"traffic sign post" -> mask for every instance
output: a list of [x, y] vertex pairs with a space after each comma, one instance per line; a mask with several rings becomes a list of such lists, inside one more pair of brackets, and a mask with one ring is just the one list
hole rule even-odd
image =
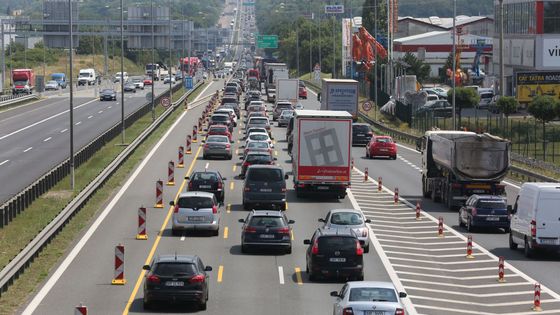
[[368, 101], [367, 101], [362, 104], [362, 106], [363, 110], [367, 112], [369, 112], [372, 108], [372, 103]]
[[161, 106], [165, 108], [169, 107], [171, 104], [169, 97], [163, 97], [160, 102]]
[[184, 81], [184, 88], [188, 90], [192, 89], [193, 87], [193, 80], [192, 76], [186, 76], [185, 80]]
[[257, 38], [257, 47], [260, 48], [278, 48], [278, 36], [276, 35], [258, 35]]

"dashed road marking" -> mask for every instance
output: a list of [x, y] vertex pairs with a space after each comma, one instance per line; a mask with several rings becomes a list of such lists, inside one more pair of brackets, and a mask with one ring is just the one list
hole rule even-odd
[[77, 126], [81, 124], [81, 121], [80, 121], [75, 124]]
[[295, 270], [296, 280], [298, 285], [303, 285], [303, 282], [301, 273], [301, 269], [298, 267], [296, 267]]
[[64, 129], [60, 131], [60, 133], [64, 133], [64, 132], [68, 131], [68, 129]]
[[103, 113], [103, 110], [101, 110], [97, 112], [100, 114]]
[[28, 148], [23, 151], [25, 153], [31, 150], [32, 150], [33, 147], [30, 147]]
[[49, 137], [47, 138], [46, 138], [42, 141], [45, 142], [49, 141], [53, 138], [51, 137]]
[[224, 269], [223, 265], [220, 265], [218, 271], [217, 282], [220, 283], [222, 282], [223, 277], [223, 273]]
[[2, 162], [0, 162], [0, 166], [5, 164], [9, 162], [9, 160], [5, 160]]
[[283, 268], [282, 266], [278, 266], [279, 282], [280, 284], [284, 284], [285, 283], [284, 278], [284, 273]]
[[86, 118], [89, 119], [93, 118], [93, 116], [91, 115]]
[[226, 211], [228, 214], [231, 212], [231, 204], [227, 204]]
[[228, 238], [228, 234], [229, 230], [228, 227], [225, 227], [224, 229], [224, 233], [223, 238], [226, 239]]
[[233, 165], [232, 170], [234, 173], [236, 171], [237, 165]]
[[234, 186], [235, 182], [231, 181], [233, 182], [230, 182], [230, 190], [234, 190]]

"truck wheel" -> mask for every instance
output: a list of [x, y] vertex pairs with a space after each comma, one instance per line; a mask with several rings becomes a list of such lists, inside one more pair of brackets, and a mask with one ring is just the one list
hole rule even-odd
[[431, 199], [435, 202], [440, 202], [441, 200], [440, 196], [437, 195], [435, 190], [436, 189], [432, 190], [431, 195]]
[[423, 176], [422, 181], [422, 190], [423, 196], [424, 198], [428, 198], [432, 195], [431, 194], [427, 189], [425, 181], [425, 179]]
[[514, 242], [511, 232], [511, 231], [510, 229], [509, 238], [509, 248], [512, 250], [517, 250], [518, 246], [518, 244]]

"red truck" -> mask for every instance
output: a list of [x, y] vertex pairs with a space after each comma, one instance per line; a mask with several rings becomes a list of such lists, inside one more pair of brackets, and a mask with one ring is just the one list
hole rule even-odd
[[32, 94], [32, 90], [34, 89], [35, 85], [35, 78], [34, 73], [32, 69], [13, 69], [12, 72], [12, 80], [13, 84], [12, 91], [13, 94]]

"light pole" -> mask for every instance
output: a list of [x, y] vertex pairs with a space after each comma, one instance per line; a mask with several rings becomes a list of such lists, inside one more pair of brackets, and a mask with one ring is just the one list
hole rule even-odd
[[171, 68], [172, 60], [172, 29], [171, 16], [171, 12], [172, 0], [169, 0], [169, 7], [168, 11], [169, 27], [169, 64], [168, 68], [169, 68], [168, 72], [169, 78], [169, 98], [170, 104], [172, 101], [172, 66]]
[[457, 130], [456, 113], [456, 98], [455, 100], [456, 94], [456, 82], [455, 78], [456, 72], [456, 0], [454, 0], [453, 9], [453, 28], [452, 32], [453, 36], [452, 40], [453, 50], [452, 74], [452, 126], [453, 130]]
[[151, 64], [152, 62], [151, 69], [151, 77], [152, 82], [151, 87], [151, 107], [152, 121], [155, 121], [156, 116], [155, 113], [154, 94], [155, 76], [155, 47], [154, 24], [153, 0], [151, 0], [150, 2], [150, 6], [151, 28], [151, 41], [152, 45], [151, 50]]
[[333, 61], [332, 68], [332, 77], [333, 79], [336, 78], [336, 42], [335, 33], [336, 21], [336, 17], [333, 13], [333, 25], [332, 32], [333, 46], [333, 50], [332, 55], [333, 53], [332, 63]]
[[121, 145], [125, 145], [125, 135], [124, 100], [125, 99], [124, 94], [124, 49], [124, 13], [123, 0], [120, 0], [120, 9], [121, 13], [120, 20], [120, 31], [121, 53], [121, 58], [120, 56], [121, 64], [121, 68], [120, 66], [121, 72], [120, 78], [121, 84], [121, 125], [122, 129], [121, 136]]
[[75, 187], [75, 177], [74, 162], [74, 146], [73, 139], [74, 141], [73, 104], [73, 30], [72, 7], [72, 0], [68, 0], [69, 12], [69, 77], [69, 94], [70, 98], [69, 103], [69, 124], [70, 146], [69, 164], [70, 172], [70, 185], [72, 191]]
[[310, 80], [311, 80], [313, 71], [312, 56], [312, 22], [314, 17], [311, 8], [311, 1], [309, 1], [310, 7], [310, 12], [309, 31], [309, 65], [310, 73], [309, 71], [310, 76]]
[[299, 47], [299, 24], [296, 24], [296, 61], [297, 75], [298, 79], [300, 75], [300, 66]]
[[6, 77], [5, 74], [6, 70], [5, 57], [5, 50], [4, 29], [4, 22], [1, 18], [0, 21], [0, 32], [1, 40], [0, 38], [1, 44], [1, 56], [2, 78], [2, 86], [0, 86], [0, 92], [3, 92]]
[[499, 47], [500, 53], [499, 57], [500, 69], [500, 78], [499, 82], [500, 88], [500, 96], [505, 96], [505, 83], [504, 60], [504, 52], [503, 48], [504, 42], [504, 15], [503, 0], [499, 0], [500, 31]]
[[[378, 102], [378, 90], [377, 92], [378, 86], [378, 58], [377, 49], [375, 49], [375, 54], [374, 75], [374, 98], [375, 106], [374, 115], [374, 119], [376, 119], [376, 114], [378, 107], [379, 109]], [[374, 9], [375, 20], [374, 27], [374, 36], [377, 41], [378, 33], [378, 10], [377, 6], [378, 4], [378, 0], [375, 0]]]

